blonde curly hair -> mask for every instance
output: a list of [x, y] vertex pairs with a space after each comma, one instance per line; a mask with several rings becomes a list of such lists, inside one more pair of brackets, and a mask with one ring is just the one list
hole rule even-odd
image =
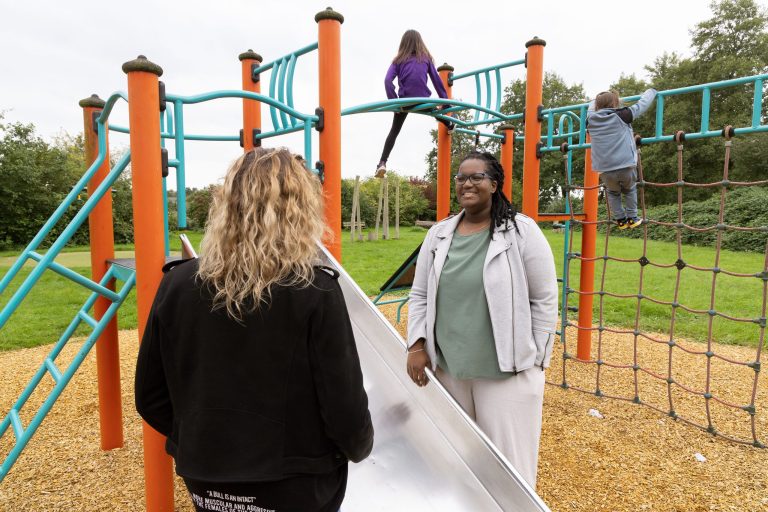
[[318, 261], [317, 242], [327, 236], [329, 231], [323, 219], [323, 197], [320, 181], [303, 166], [303, 159], [283, 148], [274, 149], [256, 148], [237, 159], [227, 172], [224, 183], [214, 195], [201, 247], [198, 277], [213, 290], [214, 309], [224, 308], [231, 317], [241, 322], [244, 314], [258, 309], [269, 302], [272, 286], [309, 286], [314, 277], [313, 265]]

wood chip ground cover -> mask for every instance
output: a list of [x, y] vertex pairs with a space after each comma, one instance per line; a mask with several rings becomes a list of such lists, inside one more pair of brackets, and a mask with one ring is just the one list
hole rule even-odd
[[[552, 385], [546, 389], [537, 492], [554, 511], [696, 511], [768, 511], [768, 451], [723, 440], [650, 409], [629, 402], [608, 399]], [[138, 343], [136, 331], [120, 332], [125, 448], [105, 452], [100, 450], [95, 381], [95, 353], [91, 353], [0, 487], [0, 511], [132, 511], [144, 509], [141, 422], [133, 408], [132, 384]], [[51, 347], [40, 347], [0, 353], [0, 409], [5, 415]], [[726, 365], [713, 365], [712, 391], [739, 404], [752, 390], [748, 372], [735, 371]], [[674, 355], [675, 378], [698, 390], [703, 384], [701, 358]], [[762, 371], [757, 389], [756, 429], [759, 440], [768, 443], [768, 375]], [[746, 412], [712, 408], [717, 429], [750, 436]], [[634, 394], [630, 371], [603, 371], [601, 390], [630, 397]], [[678, 392], [674, 396], [675, 411], [698, 422], [705, 421], [703, 399]], [[567, 382], [595, 391], [595, 365], [568, 364]], [[603, 333], [603, 353], [617, 360], [631, 356], [631, 345], [620, 335]], [[641, 384], [641, 399], [668, 409], [666, 383], [659, 385], [651, 378]], [[645, 366], [667, 371], [668, 351], [648, 346], [641, 351]], [[717, 346], [715, 350], [727, 357], [744, 361], [754, 360], [755, 350], [744, 347]], [[547, 379], [552, 382], [562, 382], [562, 343], [557, 344]], [[179, 479], [176, 484], [176, 510], [185, 512], [194, 510]], [[73, 342], [61, 353], [59, 367], [74, 356], [81, 343]], [[0, 443], [0, 456], [8, 454], [10, 435]], [[30, 398], [30, 406], [40, 403], [41, 395], [37, 393]], [[394, 324], [394, 306], [383, 311]], [[591, 408], [599, 412], [602, 418], [588, 414]], [[705, 457], [706, 462], [697, 461], [696, 454]], [[573, 351], [573, 340], [568, 340], [569, 351]], [[30, 415], [21, 414], [26, 425]]]

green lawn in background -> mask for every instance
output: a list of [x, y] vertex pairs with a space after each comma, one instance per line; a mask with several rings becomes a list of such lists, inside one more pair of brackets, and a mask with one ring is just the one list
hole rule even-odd
[[[46, 272], [40, 282], [0, 333], [0, 350], [34, 346], [56, 341], [86, 298], [88, 293], [82, 288], [51, 272]], [[382, 285], [423, 240], [427, 230], [413, 227], [405, 227], [400, 229], [400, 239], [357, 242], [350, 242], [348, 231], [344, 233], [342, 241], [343, 265], [368, 296], [376, 295]], [[731, 316], [755, 318], [761, 315], [763, 283], [759, 278], [737, 278], [718, 274], [716, 282], [716, 296], [715, 309]], [[684, 268], [677, 301], [694, 309], [709, 310], [713, 273]], [[604, 290], [615, 293], [638, 294], [640, 264], [608, 261], [606, 265]], [[759, 334], [759, 325], [714, 318], [713, 323], [714, 340], [718, 342], [756, 346]], [[664, 301], [672, 301], [677, 269], [660, 269], [649, 265], [645, 267], [643, 294]], [[604, 297], [603, 312], [604, 324], [633, 328], [638, 300]], [[755, 275], [763, 270], [763, 254], [722, 251], [719, 266], [724, 269]], [[646, 331], [669, 332], [671, 308], [642, 300], [639, 328]], [[679, 310], [676, 319], [676, 335], [695, 340], [706, 341], [709, 321], [708, 315], [698, 315]], [[609, 243], [609, 254], [626, 259], [638, 259], [642, 254], [642, 240], [613, 237]], [[648, 241], [647, 257], [654, 262], [670, 264], [677, 260], [677, 247], [672, 243]], [[705, 267], [714, 266], [714, 252], [711, 248], [684, 246], [682, 256], [687, 263]], [[131, 294], [119, 312], [119, 325], [122, 330], [136, 328], [135, 294]], [[564, 234], [545, 229], [545, 233], [553, 249], [558, 275], [562, 275]], [[72, 269], [84, 275], [90, 274], [88, 253], [62, 255], [57, 261], [67, 261]], [[579, 260], [573, 260], [570, 272], [571, 288], [579, 288]], [[603, 260], [595, 262], [595, 289], [599, 291], [603, 270]], [[5, 273], [15, 258], [0, 254], [0, 275]], [[188, 231], [187, 235], [197, 248], [203, 234]], [[604, 250], [604, 235], [598, 235], [597, 255], [602, 255]], [[574, 233], [573, 251], [580, 252], [580, 233]], [[171, 236], [171, 251], [180, 251], [178, 236]], [[12, 290], [8, 290], [0, 296], [0, 307], [9, 300]], [[595, 296], [593, 308], [596, 322], [599, 314], [599, 297]], [[569, 305], [578, 305], [578, 294], [570, 294]], [[19, 277], [27, 276], [30, 269], [24, 268]], [[90, 330], [82, 327], [77, 334], [84, 335]], [[15, 289], [21, 281], [18, 276], [11, 288]], [[121, 250], [131, 250], [132, 246], [121, 246]], [[571, 320], [576, 321], [576, 313], [570, 313]]]
[[[756, 319], [762, 315], [763, 280], [756, 277], [732, 277], [720, 273], [716, 277], [714, 310], [733, 317]], [[639, 282], [641, 265], [635, 261], [630, 263], [598, 260], [595, 264], [595, 291], [599, 290], [603, 274], [605, 278], [604, 291], [627, 295], [640, 293]], [[713, 271], [696, 271], [686, 266], [680, 273], [680, 287], [676, 301], [690, 308], [700, 310], [710, 310], [711, 291], [713, 287]], [[738, 322], [714, 316], [713, 323], [713, 340], [722, 343], [756, 346], [759, 341], [759, 324]], [[678, 271], [676, 267], [662, 269], [651, 265], [645, 265], [642, 294], [647, 297], [670, 302], [675, 301], [674, 290]], [[621, 299], [604, 296], [603, 312], [605, 325], [633, 328], [637, 309], [637, 298]], [[719, 265], [720, 269], [747, 274], [760, 274], [764, 269], [764, 255], [756, 253], [721, 251]], [[669, 333], [672, 306], [656, 304], [648, 300], [641, 300], [639, 330]], [[694, 314], [678, 308], [675, 323], [676, 336], [707, 342], [709, 314]], [[611, 237], [608, 243], [608, 255], [636, 260], [642, 256], [643, 240], [618, 237]], [[678, 261], [677, 244], [648, 240], [646, 257], [652, 262], [669, 265]], [[689, 265], [711, 268], [715, 266], [715, 250], [710, 247], [697, 247], [685, 245], [681, 249], [682, 260]], [[562, 276], [564, 233], [545, 232], [553, 249], [559, 276]], [[570, 288], [579, 289], [580, 260], [572, 260], [570, 266]], [[605, 234], [598, 234], [596, 256], [605, 255]], [[594, 324], [598, 323], [600, 296], [593, 296]], [[581, 252], [581, 233], [575, 233], [572, 248], [573, 252]], [[579, 294], [571, 293], [568, 306], [578, 306]], [[571, 312], [568, 317], [575, 322], [578, 314]]]

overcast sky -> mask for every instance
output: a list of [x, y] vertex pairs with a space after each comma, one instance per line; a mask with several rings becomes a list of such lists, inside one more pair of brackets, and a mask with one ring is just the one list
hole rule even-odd
[[[103, 98], [128, 87], [120, 65], [142, 53], [163, 68], [167, 91], [182, 95], [241, 88], [238, 54], [250, 48], [262, 55], [266, 63], [318, 40], [314, 15], [329, 4], [304, 0], [260, 1], [133, 0], [129, 2], [70, 0], [15, 1], [0, 0], [0, 48], [4, 48], [0, 85], [0, 111], [5, 111], [6, 121], [32, 122], [46, 139], [65, 131], [73, 134], [82, 131], [82, 113], [77, 101], [95, 92]], [[569, 83], [581, 83], [591, 97], [623, 74], [645, 75], [643, 67], [663, 53], [674, 51], [689, 56], [690, 28], [710, 16], [708, 0], [647, 0], [643, 1], [587, 0], [564, 2], [520, 2], [508, 0], [438, 1], [388, 1], [336, 0], [330, 4], [346, 17], [341, 29], [342, 57], [342, 109], [386, 98], [382, 81], [405, 29], [419, 29], [437, 64], [448, 62], [460, 73], [524, 57], [526, 41], [535, 36], [545, 39], [544, 70], [558, 73]], [[343, 177], [372, 176], [391, 122], [391, 113], [345, 116], [342, 127]], [[187, 186], [199, 187], [219, 180], [229, 163], [241, 150], [236, 142], [188, 142], [187, 147]], [[408, 175], [423, 175], [434, 121], [423, 116], [409, 116], [389, 161], [389, 167]], [[223, 100], [185, 108], [186, 132], [210, 134], [237, 134], [242, 120], [240, 100]], [[300, 58], [293, 92], [297, 109], [312, 113], [317, 105], [317, 58], [315, 53]], [[284, 145], [303, 152], [301, 139], [295, 135], [273, 139], [266, 145]], [[121, 101], [112, 116], [115, 123], [127, 125], [127, 105]], [[453, 96], [474, 100], [474, 86], [465, 87], [458, 81]], [[521, 66], [503, 74], [503, 83], [525, 76]], [[112, 147], [128, 146], [127, 135], [110, 134]], [[267, 109], [263, 110], [265, 130], [271, 126]]]

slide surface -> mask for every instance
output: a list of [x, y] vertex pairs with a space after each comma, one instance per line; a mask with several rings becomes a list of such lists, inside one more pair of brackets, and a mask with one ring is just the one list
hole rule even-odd
[[420, 389], [411, 382], [405, 371], [405, 342], [377, 308], [336, 261], [323, 249], [325, 264], [341, 272], [339, 280], [351, 318], [361, 362], [375, 430], [374, 448], [370, 457], [359, 464], [351, 464], [347, 495], [341, 512], [408, 511], [412, 510], [442, 512], [493, 511], [539, 512], [550, 510], [432, 375], [428, 386]]

